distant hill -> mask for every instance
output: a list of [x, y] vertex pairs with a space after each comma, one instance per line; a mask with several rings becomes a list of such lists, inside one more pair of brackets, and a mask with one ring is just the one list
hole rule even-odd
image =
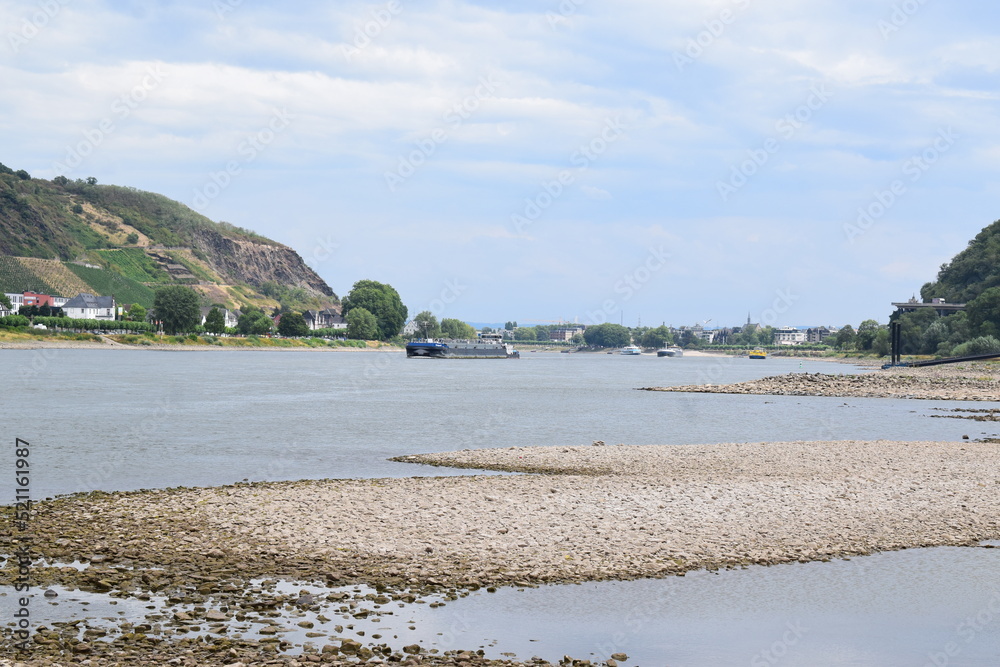
[[966, 303], [974, 299], [986, 289], [1000, 286], [1000, 221], [996, 221], [985, 228], [960, 252], [950, 261], [941, 266], [936, 281], [927, 283], [921, 289], [921, 297], [925, 300], [941, 298], [954, 303]]
[[233, 307], [249, 302], [272, 306], [280, 302], [294, 308], [338, 306], [338, 296], [292, 249], [246, 229], [208, 219], [180, 203], [163, 196], [127, 187], [97, 184], [93, 179], [72, 181], [61, 176], [51, 181], [31, 178], [27, 172], [13, 170], [0, 163], [0, 290], [8, 292], [34, 291], [71, 296], [82, 290], [102, 295], [114, 294], [119, 302], [150, 304], [156, 286], [185, 283], [202, 292], [206, 302], [219, 302]]

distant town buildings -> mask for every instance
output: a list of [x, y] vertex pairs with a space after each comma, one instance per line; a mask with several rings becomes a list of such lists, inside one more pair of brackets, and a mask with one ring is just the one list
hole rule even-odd
[[576, 334], [583, 334], [586, 328], [583, 324], [578, 326], [568, 327], [563, 327], [551, 330], [549, 333], [549, 340], [557, 342], [570, 342]]
[[774, 344], [781, 345], [799, 345], [807, 342], [807, 331], [791, 327], [780, 327], [774, 329]]

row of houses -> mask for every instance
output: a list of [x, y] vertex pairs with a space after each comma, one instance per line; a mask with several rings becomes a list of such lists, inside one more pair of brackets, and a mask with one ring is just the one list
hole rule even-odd
[[0, 303], [0, 316], [16, 314], [22, 306], [29, 306], [61, 308], [65, 316], [78, 319], [114, 320], [120, 313], [112, 296], [103, 297], [87, 293], [81, 293], [72, 298], [53, 295], [48, 295], [27, 291], [22, 293], [4, 293], [11, 304], [11, 309], [7, 310], [4, 304]]
[[[5, 294], [11, 303], [11, 309], [7, 310], [3, 303], [0, 303], [0, 316], [16, 314], [22, 306], [48, 306], [54, 308], [61, 308], [66, 317], [77, 319], [114, 320], [121, 316], [123, 309], [117, 305], [113, 296], [97, 296], [87, 293], [81, 293], [72, 298], [29, 292]], [[347, 323], [340, 313], [333, 309], [309, 310], [302, 313], [309, 330], [328, 329], [347, 329]], [[237, 310], [221, 309], [226, 327], [233, 328], [237, 326], [241, 312]], [[211, 308], [201, 308], [201, 323], [204, 324]], [[276, 322], [281, 320], [279, 315]]]

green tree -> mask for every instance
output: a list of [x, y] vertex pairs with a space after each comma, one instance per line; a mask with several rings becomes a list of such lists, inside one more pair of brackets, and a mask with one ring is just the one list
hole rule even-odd
[[856, 340], [856, 333], [852, 325], [847, 324], [838, 331], [835, 338], [835, 344], [837, 348], [842, 350], [852, 348], [854, 347]]
[[857, 330], [857, 342], [856, 340], [857, 349], [867, 351], [871, 350], [876, 336], [881, 326], [875, 319], [867, 319], [860, 324]]
[[417, 314], [414, 318], [414, 322], [416, 326], [416, 332], [419, 338], [433, 338], [442, 336], [442, 329], [439, 325], [437, 319], [432, 312], [426, 310]]
[[179, 285], [161, 287], [155, 294], [154, 303], [157, 319], [162, 323], [164, 330], [167, 334], [174, 335], [191, 331], [200, 324], [199, 294], [191, 288]]
[[521, 327], [515, 330], [514, 335], [515, 340], [520, 341], [533, 341], [537, 340], [535, 329], [531, 327]]
[[889, 329], [883, 327], [877, 332], [873, 341], [871, 349], [873, 353], [881, 357], [890, 355], [891, 349]]
[[441, 321], [440, 327], [443, 336], [454, 339], [476, 339], [477, 333], [473, 327], [457, 319], [451, 318], [446, 318]]
[[247, 306], [243, 308], [237, 325], [237, 329], [240, 334], [245, 336], [250, 335], [262, 335], [271, 331], [273, 327], [273, 321], [260, 308], [253, 306]]
[[403, 304], [397, 291], [389, 285], [370, 280], [360, 280], [354, 284], [351, 291], [343, 300], [343, 312], [345, 319], [353, 308], [363, 308], [376, 318], [378, 332], [376, 338], [387, 340], [399, 334], [407, 318], [407, 308]]
[[292, 311], [282, 315], [278, 325], [278, 332], [281, 336], [290, 337], [300, 337], [308, 335], [309, 329], [302, 314], [296, 311]]
[[513, 331], [517, 329], [517, 322], [515, 321], [507, 321], [505, 324], [505, 330], [509, 331]]
[[982, 337], [989, 336], [1000, 337], [1000, 287], [989, 287], [967, 304], [965, 311], [967, 315], [969, 325], [974, 335]]
[[138, 303], [133, 303], [128, 310], [128, 319], [131, 321], [142, 322], [146, 321], [147, 311], [145, 307]]
[[218, 307], [212, 307], [206, 316], [204, 325], [206, 332], [218, 335], [224, 332], [225, 328], [225, 319], [223, 314]]
[[659, 327], [648, 329], [642, 336], [640, 340], [640, 344], [643, 348], [652, 349], [658, 349], [673, 343], [673, 335], [669, 328], [663, 325]]
[[139, 237], [137, 233], [132, 232], [127, 235], [126, 239], [126, 243], [130, 245], [134, 245], [138, 243]]
[[760, 328], [756, 333], [757, 333], [758, 344], [766, 346], [774, 345], [775, 337], [775, 330], [773, 326], [768, 325]]
[[12, 310], [12, 304], [9, 298], [4, 293], [0, 293], [0, 304], [8, 311]]
[[[947, 343], [951, 333], [947, 318], [939, 318], [934, 321], [923, 332], [921, 336], [921, 346], [920, 353], [925, 354], [936, 354], [941, 348], [941, 343]], [[950, 349], [950, 345], [945, 346]]]
[[919, 309], [913, 312], [905, 313], [895, 313], [890, 317], [890, 321], [898, 321], [900, 325], [901, 354], [921, 354], [923, 350], [923, 334], [939, 317], [933, 309]]
[[612, 348], [623, 347], [631, 344], [631, 334], [627, 328], [617, 324], [606, 323], [588, 327], [584, 333], [585, 342], [589, 345], [599, 347]]
[[377, 319], [374, 314], [362, 307], [355, 306], [346, 316], [347, 326], [347, 338], [357, 340], [376, 340], [380, 335]]
[[29, 180], [31, 177], [29, 173], [25, 170], [21, 169], [15, 172], [17, 177], [22, 180]]

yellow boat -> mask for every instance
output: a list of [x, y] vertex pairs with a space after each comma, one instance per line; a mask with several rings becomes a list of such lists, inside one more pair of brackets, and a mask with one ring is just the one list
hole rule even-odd
[[760, 349], [754, 349], [749, 352], [749, 359], [766, 359], [766, 352]]

